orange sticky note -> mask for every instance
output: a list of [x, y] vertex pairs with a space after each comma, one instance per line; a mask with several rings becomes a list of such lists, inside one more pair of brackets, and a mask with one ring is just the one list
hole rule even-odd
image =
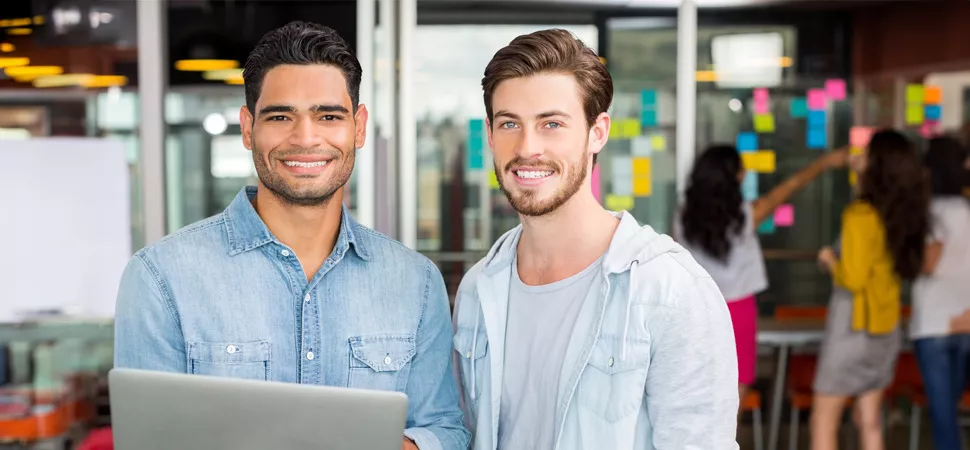
[[923, 100], [924, 104], [931, 104], [933, 105], [940, 104], [942, 99], [942, 95], [941, 88], [937, 86], [925, 86], [923, 92]]
[[776, 162], [775, 153], [770, 150], [760, 150], [755, 152], [745, 152], [741, 154], [743, 165], [745, 170], [761, 173], [773, 173], [776, 169]]
[[652, 195], [652, 181], [650, 175], [645, 175], [645, 176], [634, 178], [633, 183], [633, 192], [635, 196], [644, 197]]
[[648, 157], [637, 157], [632, 159], [632, 173], [634, 177], [643, 176], [649, 176], [651, 172], [651, 159]]

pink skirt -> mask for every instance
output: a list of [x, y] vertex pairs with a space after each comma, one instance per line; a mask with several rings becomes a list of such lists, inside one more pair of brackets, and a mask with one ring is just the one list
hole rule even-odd
[[754, 295], [727, 302], [732, 320], [734, 331], [738, 364], [739, 384], [750, 385], [754, 383], [756, 376], [757, 348], [757, 325], [758, 311]]

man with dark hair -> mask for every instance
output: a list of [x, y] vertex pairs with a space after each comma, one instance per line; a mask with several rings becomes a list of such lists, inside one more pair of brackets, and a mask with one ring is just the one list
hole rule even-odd
[[187, 227], [136, 254], [125, 271], [117, 300], [115, 366], [183, 373], [404, 392], [410, 400], [403, 447], [407, 449], [466, 449], [469, 437], [462, 423], [456, 384], [451, 374], [449, 304], [441, 273], [428, 259], [392, 240], [356, 223], [340, 201], [352, 171], [356, 149], [363, 145], [368, 111], [357, 102], [362, 69], [343, 39], [328, 27], [295, 21], [262, 37], [244, 67], [246, 105], [239, 110], [244, 146], [252, 152], [259, 180], [258, 186], [244, 188], [222, 214]]
[[714, 281], [681, 246], [637, 222], [629, 213], [606, 211], [592, 195], [590, 169], [608, 139], [613, 86], [609, 73], [593, 51], [565, 30], [546, 30], [519, 37], [495, 54], [485, 70], [483, 85], [489, 141], [500, 186], [523, 223], [500, 238], [485, 258], [467, 273], [460, 286], [454, 314], [456, 367], [461, 381], [464, 408], [476, 449], [623, 449], [736, 450], [737, 372], [733, 332], [727, 307]]

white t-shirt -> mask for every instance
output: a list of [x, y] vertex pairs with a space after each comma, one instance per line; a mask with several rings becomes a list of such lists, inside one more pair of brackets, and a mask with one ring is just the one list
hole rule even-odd
[[690, 252], [692, 256], [711, 276], [720, 289], [723, 296], [728, 302], [740, 300], [764, 291], [768, 287], [768, 283], [764, 260], [759, 240], [753, 222], [753, 209], [751, 203], [744, 203], [742, 207], [745, 217], [742, 231], [731, 239], [731, 248], [725, 261], [717, 259], [707, 254], [700, 246], [687, 241], [683, 234], [683, 229], [679, 213], [674, 225], [674, 235], [677, 242]]
[[931, 204], [930, 213], [932, 230], [930, 240], [941, 242], [943, 246], [940, 260], [933, 275], [918, 277], [913, 286], [913, 313], [910, 325], [910, 336], [914, 339], [949, 335], [949, 324], [952, 317], [959, 315], [970, 308], [970, 202], [962, 197], [946, 197], [934, 199]]

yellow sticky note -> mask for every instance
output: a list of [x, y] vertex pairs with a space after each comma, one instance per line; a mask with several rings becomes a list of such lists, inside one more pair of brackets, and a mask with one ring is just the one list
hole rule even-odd
[[665, 151], [667, 146], [666, 139], [664, 135], [653, 135], [651, 138], [651, 146], [652, 150], [657, 151]]
[[608, 194], [605, 199], [605, 207], [610, 210], [615, 211], [628, 210], [633, 208], [634, 204], [634, 196]]
[[909, 104], [906, 108], [906, 121], [907, 125], [921, 125], [924, 120], [924, 106], [921, 104]]
[[488, 184], [490, 189], [495, 189], [495, 190], [499, 189], [499, 183], [497, 177], [497, 176], [494, 170], [490, 170], [489, 172], [488, 170]]
[[773, 115], [769, 113], [763, 114], [754, 114], [754, 130], [759, 133], [773, 133], [775, 130], [775, 123]]
[[776, 162], [775, 153], [770, 150], [760, 150], [755, 152], [747, 152], [741, 153], [742, 160], [745, 170], [761, 173], [774, 173], [776, 169]]
[[649, 176], [651, 172], [651, 159], [648, 157], [636, 157], [632, 159], [632, 173], [634, 177], [642, 176], [644, 175]]
[[924, 89], [922, 85], [918, 84], [911, 84], [906, 86], [906, 103], [909, 105], [918, 104], [922, 104], [924, 100]]
[[633, 179], [633, 192], [635, 196], [645, 197], [652, 195], [652, 181], [650, 175], [639, 176]]
[[624, 126], [623, 137], [632, 138], [640, 135], [642, 127], [640, 122], [636, 119], [625, 119], [623, 126]]

